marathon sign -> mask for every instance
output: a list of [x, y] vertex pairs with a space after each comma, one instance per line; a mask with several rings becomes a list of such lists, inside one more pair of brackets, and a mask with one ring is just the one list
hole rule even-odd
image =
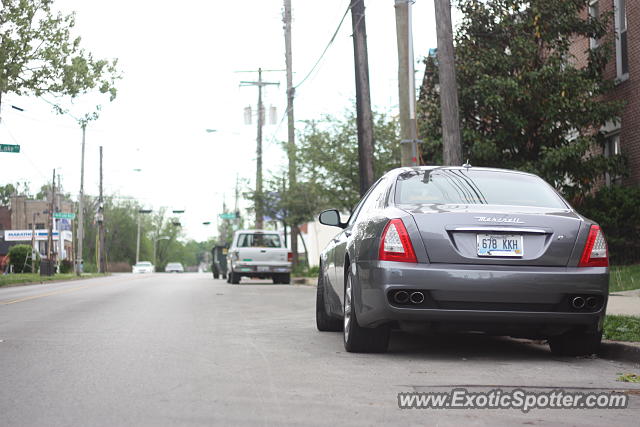
[[[4, 241], [32, 241], [32, 230], [4, 230]], [[48, 230], [35, 230], [35, 240], [41, 241], [48, 240]], [[59, 239], [59, 231], [53, 231], [53, 239], [55, 240]]]

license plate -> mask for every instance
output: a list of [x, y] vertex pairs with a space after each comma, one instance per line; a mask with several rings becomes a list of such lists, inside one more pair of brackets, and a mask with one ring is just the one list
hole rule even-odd
[[270, 270], [271, 269], [267, 266], [258, 266], [257, 268], [257, 272], [269, 272]]
[[477, 252], [478, 256], [493, 257], [522, 257], [524, 253], [523, 242], [523, 235], [487, 234], [477, 234]]

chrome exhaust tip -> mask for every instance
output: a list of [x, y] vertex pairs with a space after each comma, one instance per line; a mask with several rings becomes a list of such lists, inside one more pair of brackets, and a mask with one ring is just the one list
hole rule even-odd
[[421, 292], [413, 292], [412, 294], [411, 292], [410, 299], [411, 303], [416, 304], [421, 304], [424, 300], [425, 298], [423, 293]]
[[409, 301], [409, 297], [410, 299], [408, 292], [404, 291], [398, 291], [394, 294], [393, 298], [396, 303], [401, 304], [405, 304]]
[[580, 309], [584, 308], [585, 304], [585, 302], [584, 298], [578, 296], [573, 298], [572, 303], [573, 308]]

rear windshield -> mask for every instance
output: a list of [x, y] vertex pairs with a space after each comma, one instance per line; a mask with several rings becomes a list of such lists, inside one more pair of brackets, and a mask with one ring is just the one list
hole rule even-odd
[[477, 204], [546, 207], [564, 209], [568, 208], [563, 201], [547, 183], [538, 177], [522, 174], [497, 171], [449, 169], [436, 169], [432, 170], [410, 171], [402, 174], [398, 177], [396, 189], [396, 204]]
[[240, 247], [262, 247], [279, 248], [281, 247], [280, 236], [277, 234], [264, 234], [260, 233], [252, 234], [247, 233], [245, 234], [239, 234], [237, 246]]

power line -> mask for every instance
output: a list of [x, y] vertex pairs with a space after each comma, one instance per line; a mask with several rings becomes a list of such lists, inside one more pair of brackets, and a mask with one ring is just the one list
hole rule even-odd
[[[313, 66], [301, 81], [293, 87], [296, 89], [302, 85], [310, 76], [315, 70], [321, 61], [331, 45], [332, 45], [347, 15], [351, 9], [353, 5], [351, 4], [354, 3], [350, 0], [349, 5], [345, 11], [338, 25], [331, 38], [318, 59]], [[354, 1], [360, 1], [356, 0]]]

